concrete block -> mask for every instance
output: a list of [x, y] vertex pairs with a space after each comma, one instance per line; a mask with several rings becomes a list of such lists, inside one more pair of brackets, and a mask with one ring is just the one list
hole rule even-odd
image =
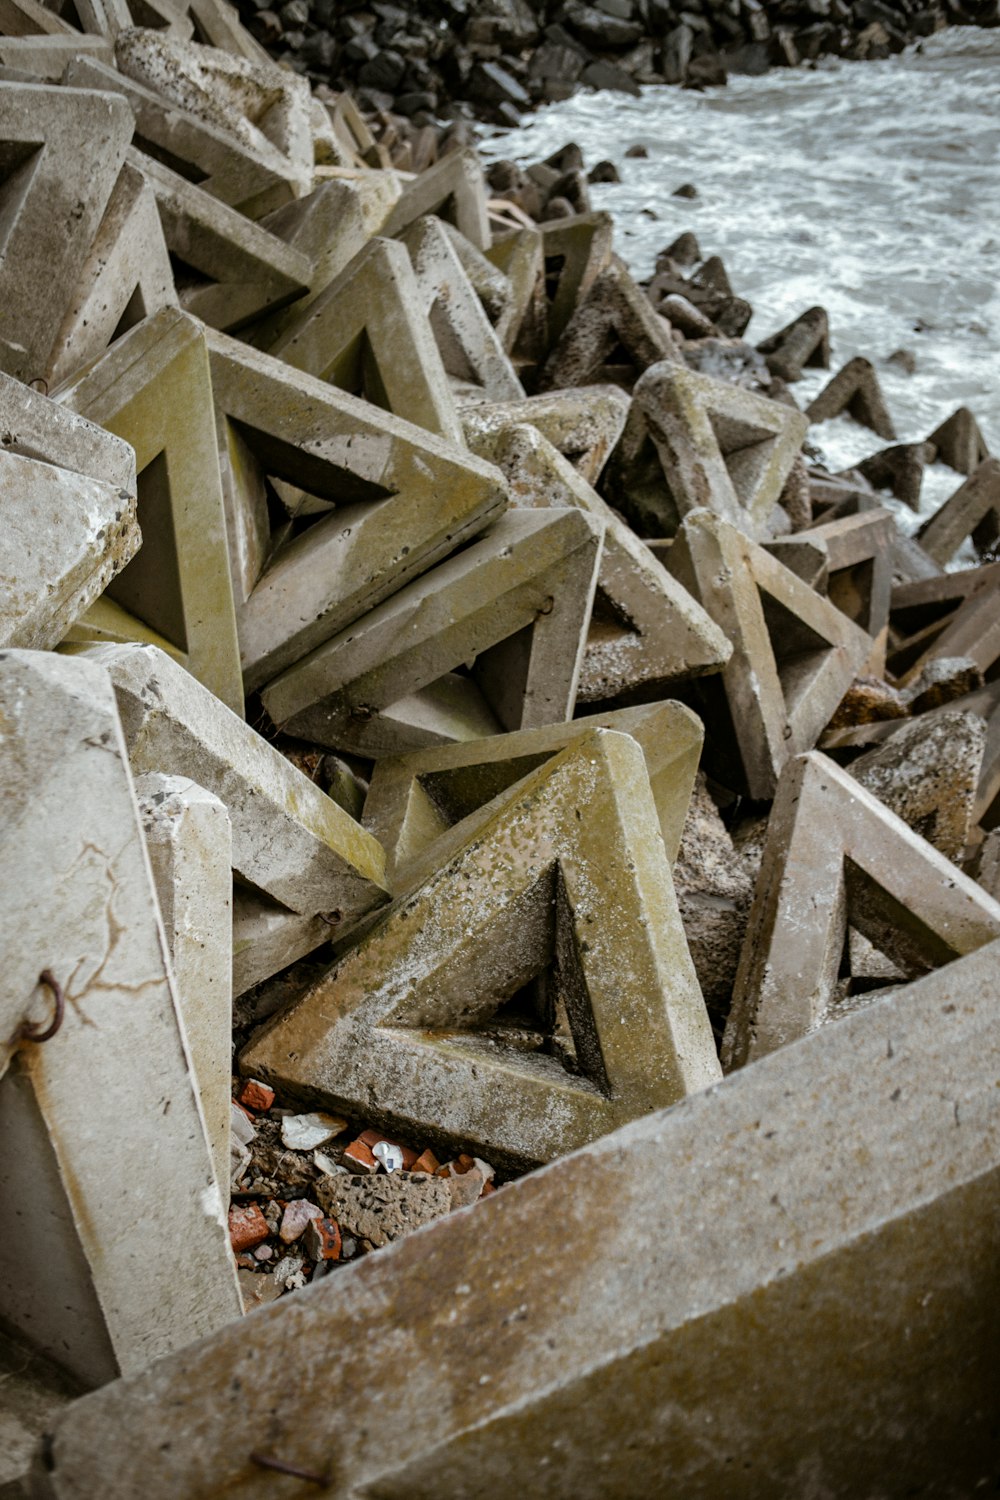
[[447, 372], [481, 398], [491, 401], [518, 400], [525, 392], [464, 268], [452, 240], [440, 219], [428, 216], [417, 220], [400, 234], [410, 256], [418, 290], [418, 311], [426, 318]]
[[602, 371], [610, 354], [619, 347], [623, 349], [632, 368], [627, 382], [631, 387], [650, 365], [677, 358], [668, 326], [654, 311], [645, 293], [633, 280], [621, 262], [612, 261], [577, 302], [575, 309], [546, 363], [539, 383], [542, 390], [587, 384], [602, 379]]
[[838, 983], [848, 928], [854, 928], [897, 966], [917, 976], [972, 951], [1000, 936], [1000, 905], [847, 773], [817, 751], [791, 760], [779, 781], [723, 1043], [722, 1060], [726, 1070], [742, 1066], [800, 1038], [837, 1013]]
[[629, 397], [616, 386], [603, 385], [583, 387], [533, 396], [520, 401], [466, 405], [462, 417], [466, 440], [474, 447], [489, 436], [515, 424], [530, 424], [574, 465], [585, 481], [592, 485], [596, 483], [623, 429], [629, 410]]
[[[572, 715], [601, 550], [602, 532], [591, 518], [578, 510], [508, 512], [485, 536], [400, 591], [269, 683], [260, 695], [274, 722], [296, 736], [375, 759], [446, 740], [477, 738], [492, 733], [565, 721]], [[452, 678], [459, 708], [435, 711], [434, 683], [475, 658], [470, 675]], [[430, 715], [424, 712], [422, 693], [431, 688]]]
[[661, 696], [668, 683], [718, 670], [728, 661], [732, 648], [720, 629], [620, 518], [581, 477], [572, 466], [534, 427], [523, 425], [503, 429], [472, 446], [483, 457], [497, 464], [507, 480], [513, 505], [538, 508], [575, 506], [594, 517], [604, 527], [604, 544], [577, 696], [577, 704], [606, 704], [612, 701], [648, 701]]
[[276, 151], [262, 156], [247, 149], [229, 131], [170, 102], [155, 91], [114, 68], [92, 59], [79, 57], [67, 66], [63, 82], [75, 91], [98, 90], [121, 96], [129, 107], [134, 120], [133, 145], [146, 154], [166, 160], [190, 172], [203, 190], [254, 219], [295, 197], [297, 184], [288, 179], [287, 169]]
[[703, 739], [703, 730], [695, 715], [678, 703], [669, 702], [581, 717], [568, 724], [524, 730], [473, 742], [440, 745], [377, 762], [365, 806], [363, 823], [384, 847], [394, 892], [413, 888], [412, 868], [422, 870], [430, 859], [437, 868], [444, 862], [433, 854], [438, 839], [584, 735], [599, 727], [630, 735], [642, 748], [668, 861], [675, 861]]
[[296, 913], [253, 890], [237, 885], [233, 894], [232, 937], [232, 991], [234, 1000], [254, 986], [270, 978], [336, 935], [341, 924], [333, 925], [321, 915]]
[[44, 375], [52, 389], [100, 356], [115, 338], [160, 309], [178, 306], [171, 263], [152, 192], [142, 172], [126, 160], [79, 276], [68, 310], [59, 329]]
[[61, 35], [78, 36], [79, 32], [73, 25], [38, 0], [3, 0], [0, 4], [0, 32], [6, 37]]
[[753, 893], [755, 874], [751, 862], [738, 852], [706, 784], [703, 772], [696, 779], [673, 869], [674, 888], [689, 950], [714, 1028], [720, 1037], [727, 1015]]
[[[769, 517], [780, 497], [809, 425], [804, 416], [794, 409], [727, 382], [670, 363], [653, 365], [637, 383], [629, 416], [612, 463], [611, 496], [643, 535], [672, 536], [679, 520], [694, 509], [707, 507], [755, 540], [765, 534]], [[648, 466], [656, 452], [650, 480], [634, 495], [634, 476]]]
[[116, 486], [0, 449], [0, 514], [4, 515], [0, 547], [0, 645], [46, 649], [56, 646], [70, 627], [137, 552], [141, 539], [136, 520], [135, 496]]
[[[588, 1500], [663, 1492], [664, 1474], [685, 1500], [731, 1500], [808, 1492], [840, 1497], [919, 1490], [974, 1494], [995, 1473], [995, 1409], [991, 1380], [999, 1327], [995, 1282], [997, 944], [991, 945], [692, 1099], [640, 1121], [384, 1252], [366, 1258], [140, 1377], [85, 1398], [55, 1420], [49, 1472], [38, 1477], [45, 1500], [128, 1500], [139, 1472], [149, 1500], [213, 1489], [277, 1500], [291, 1485], [251, 1462], [267, 1431], [266, 1454], [334, 1478], [329, 1492], [412, 1500], [516, 1491], [547, 1500]], [[395, 1441], [371, 1420], [374, 1393], [385, 1389], [390, 1366]], [[289, 1378], [289, 1364], [325, 1372], [315, 1399]], [[219, 1393], [219, 1372], [241, 1384], [239, 1401]], [[433, 1285], [435, 1297], [400, 1296], [400, 1287]], [[567, 1222], [584, 1230], [567, 1255]]]
[[770, 372], [790, 384], [799, 380], [807, 367], [830, 368], [830, 345], [828, 317], [824, 308], [816, 306], [808, 309], [789, 324], [757, 344], [756, 349], [763, 354]]
[[885, 403], [875, 370], [870, 361], [859, 356], [852, 359], [838, 371], [805, 410], [810, 423], [820, 423], [846, 412], [857, 422], [868, 427], [886, 441], [894, 441], [896, 437], [894, 425]]
[[462, 441], [457, 409], [420, 288], [405, 247], [394, 241], [376, 237], [367, 243], [334, 280], [301, 311], [297, 311], [269, 351], [291, 366], [363, 398], [454, 443]]
[[424, 1140], [459, 1138], [489, 1160], [546, 1161], [637, 1116], [706, 1086], [720, 1076], [713, 1039], [674, 901], [670, 872], [641, 748], [627, 736], [599, 729], [574, 742], [523, 781], [429, 880], [391, 909], [292, 1010], [266, 1028], [242, 1055], [240, 1067], [273, 1085], [278, 1080], [349, 1114], [361, 1101], [381, 1126]]
[[135, 790], [178, 999], [218, 1182], [223, 1186], [229, 1182], [232, 1045], [232, 876], [232, 832], [229, 814], [220, 799], [188, 779], [153, 772], [135, 777]]
[[[321, 644], [499, 515], [507, 501], [502, 475], [461, 448], [371, 406], [220, 334], [208, 334], [217, 429], [227, 505], [231, 555], [238, 592], [246, 596], [238, 612], [242, 666], [249, 691]], [[274, 553], [262, 577], [259, 573], [272, 546], [264, 479], [283, 480], [336, 507]]]
[[213, 327], [232, 333], [263, 313], [282, 307], [305, 291], [312, 275], [310, 260], [294, 247], [149, 155], [132, 150], [128, 160], [144, 174], [154, 195], [162, 232], [169, 250], [186, 268], [178, 277], [178, 294], [182, 307]]
[[898, 685], [904, 688], [917, 683], [930, 665], [937, 661], [965, 658], [986, 676], [1000, 656], [1000, 610], [998, 606], [1000, 582], [993, 569], [984, 569], [979, 580], [954, 611], [897, 647], [889, 659], [890, 669], [897, 674]]
[[538, 228], [517, 231], [494, 243], [487, 253], [489, 260], [505, 275], [510, 291], [509, 300], [494, 324], [497, 336], [517, 368], [519, 364], [539, 365], [547, 353], [549, 304], [545, 288], [545, 262], [542, 231]]
[[277, 751], [170, 658], [152, 646], [76, 647], [111, 675], [133, 773], [156, 771], [189, 778], [224, 802], [232, 823], [232, 865], [240, 876], [277, 901], [304, 915], [341, 912], [345, 917], [365, 912], [385, 902], [384, 854], [377, 842]]
[[0, 36], [0, 66], [30, 77], [39, 83], [58, 84], [68, 63], [76, 56], [82, 54], [93, 56], [106, 63], [113, 62], [113, 44], [106, 37], [82, 35], [74, 32], [45, 35], [22, 35], [12, 36], [4, 32]]
[[[9, 651], [1, 659], [3, 806], [0, 863], [5, 899], [3, 1052], [6, 1061], [15, 1046], [17, 1057], [0, 1085], [0, 1128], [5, 1146], [0, 1173], [0, 1307], [4, 1321], [90, 1386], [133, 1371], [240, 1316], [240, 1302], [225, 1232], [225, 1215], [202, 1117], [110, 682], [95, 664], [44, 653]], [[39, 971], [49, 972], [65, 995], [62, 1024], [48, 1041], [16, 1040], [18, 1023], [48, 1024], [54, 1000]]]
[[418, 219], [432, 214], [453, 223], [472, 244], [484, 251], [490, 247], [490, 237], [486, 187], [481, 165], [475, 151], [469, 149], [450, 153], [406, 184], [379, 232], [390, 238], [398, 237]]
[[556, 283], [549, 298], [547, 325], [547, 344], [550, 349], [560, 340], [578, 305], [588, 294], [599, 276], [610, 266], [613, 254], [614, 220], [608, 212], [589, 212], [543, 223], [538, 227], [542, 236], [542, 253], [547, 277], [550, 268]]
[[[826, 559], [826, 579], [822, 591], [831, 602], [870, 636], [874, 644], [867, 670], [877, 675], [884, 673], [892, 582], [892, 543], [897, 529], [892, 513], [883, 509], [861, 511], [856, 516], [844, 516], [797, 533], [795, 541], [822, 549]], [[787, 561], [779, 543], [766, 549], [783, 562]]]
[[131, 445], [30, 387], [0, 372], [0, 451], [20, 454], [100, 481], [132, 495], [136, 493], [135, 453]]
[[970, 837], [977, 791], [981, 779], [987, 740], [987, 723], [981, 715], [948, 706], [932, 717], [923, 716], [901, 724], [884, 745], [873, 748], [850, 763], [850, 774], [952, 862], [959, 862]]
[[964, 540], [970, 536], [978, 547], [991, 546], [1000, 538], [1000, 459], [987, 457], [971, 472], [970, 476], [921, 527], [917, 534], [919, 545], [934, 561], [943, 566], [951, 560]]
[[936, 450], [933, 444], [926, 442], [894, 445], [877, 452], [857, 464], [854, 472], [861, 475], [877, 490], [887, 490], [915, 511], [919, 511], [925, 465], [935, 462]]
[[973, 413], [967, 407], [960, 407], [930, 434], [927, 441], [935, 447], [940, 461], [966, 476], [971, 476], [989, 456], [989, 450]]
[[225, 0], [186, 0], [185, 13], [196, 23], [199, 39], [203, 39], [213, 47], [250, 61], [271, 62], [270, 56], [241, 23], [237, 9]]
[[871, 637], [762, 549], [709, 510], [697, 510], [688, 515], [667, 557], [668, 568], [705, 608], [733, 644], [733, 655], [718, 677], [691, 684], [692, 702], [705, 718], [709, 733], [706, 769], [726, 786], [746, 789], [753, 799], [773, 797], [779, 774], [788, 758], [812, 746], [872, 650]]
[[3, 259], [0, 269], [0, 369], [26, 382], [44, 373], [72, 289], [76, 283], [122, 166], [133, 126], [129, 111], [119, 99], [87, 89], [0, 82], [0, 141], [4, 142], [6, 210]]
[[175, 309], [165, 309], [121, 336], [95, 365], [84, 371], [58, 393], [61, 402], [128, 441], [136, 450], [138, 517], [144, 543], [138, 555], [111, 586], [111, 598], [183, 653], [187, 668], [228, 706], [242, 712], [243, 692], [226, 539], [225, 516], [218, 462], [207, 349], [201, 324]]

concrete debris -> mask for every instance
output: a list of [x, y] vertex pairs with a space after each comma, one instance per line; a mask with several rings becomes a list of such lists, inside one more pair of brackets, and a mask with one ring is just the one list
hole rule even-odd
[[[831, 360], [830, 318], [814, 305], [754, 347], [745, 336], [752, 313], [720, 258], [681, 233], [640, 283], [615, 252], [614, 221], [591, 207], [590, 184], [617, 180], [571, 142], [542, 162], [480, 164], [466, 119], [437, 113], [452, 98], [499, 124], [577, 88], [723, 82], [727, 67], [887, 54], [939, 24], [938, 0], [903, 13], [876, 0], [793, 7], [637, 4], [479, 0], [422, 16], [409, 0], [368, 10], [293, 0], [279, 7], [171, 0], [0, 0], [0, 508], [0, 862], [5, 914], [0, 1017], [0, 1318], [54, 1427], [25, 1474], [39, 1432], [0, 1340], [0, 1432], [15, 1439], [0, 1489], [41, 1500], [221, 1493], [272, 1495], [293, 1476], [355, 1495], [596, 1494], [728, 1494], [752, 1451], [756, 1493], [893, 1492], [932, 1482], [975, 1488], [995, 1330], [984, 1188], [995, 1174], [991, 1059], [1000, 927], [1000, 465], [964, 407], [919, 443], [897, 443], [873, 363], [853, 357], [801, 411], [790, 386]], [[845, 412], [891, 445], [837, 475], [816, 462], [807, 429]], [[911, 536], [885, 493], [916, 507], [933, 460], [962, 476], [956, 492]], [[45, 1395], [48, 1364], [90, 1396]], [[376, 1415], [391, 1383], [392, 1443]]]

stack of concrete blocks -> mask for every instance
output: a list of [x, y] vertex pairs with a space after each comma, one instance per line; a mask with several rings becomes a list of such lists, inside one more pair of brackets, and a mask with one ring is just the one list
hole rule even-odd
[[[933, 1474], [965, 1493], [988, 1472], [998, 1110], [991, 1050], [1000, 973], [1000, 627], [1000, 470], [968, 411], [837, 476], [805, 463], [807, 427], [845, 411], [891, 443], [895, 434], [871, 364], [852, 359], [803, 413], [788, 386], [831, 354], [826, 314], [814, 308], [751, 351], [722, 263], [679, 248], [647, 296], [615, 253], [607, 214], [512, 225], [466, 148], [414, 176], [393, 170], [347, 96], [329, 109], [264, 55], [224, 0], [86, 0], [68, 18], [31, 0], [4, 0], [0, 13], [3, 250], [0, 262], [0, 871], [6, 908], [0, 1039], [2, 1355], [0, 1494], [46, 1497], [286, 1493], [289, 1475], [341, 1494], [460, 1496], [510, 1485], [553, 1497], [658, 1492], [664, 1471], [688, 1495], [893, 1492]], [[320, 952], [322, 972], [248, 1042], [237, 1067], [296, 1099], [488, 1157], [519, 1180], [480, 1207], [297, 1294], [246, 1323], [227, 1235], [233, 1000]], [[937, 455], [963, 482], [914, 538], [903, 533], [875, 484], [915, 503], [923, 463]], [[328, 794], [295, 763], [301, 750], [324, 752], [341, 769]], [[369, 1408], [392, 1395], [392, 1442]]]

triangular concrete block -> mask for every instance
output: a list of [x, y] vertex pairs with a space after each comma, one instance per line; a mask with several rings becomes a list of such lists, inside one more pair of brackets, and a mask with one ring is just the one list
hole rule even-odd
[[956, 608], [904, 641], [896, 643], [889, 657], [889, 667], [901, 687], [910, 687], [933, 661], [965, 657], [986, 676], [1000, 658], [1000, 585], [995, 564], [987, 568], [972, 570], [977, 579]]
[[[598, 524], [578, 510], [508, 512], [485, 536], [412, 583], [268, 684], [261, 696], [274, 722], [298, 737], [376, 758], [447, 740], [468, 738], [565, 721], [572, 715], [603, 538]], [[456, 669], [471, 663], [469, 675], [456, 675]], [[435, 685], [445, 678], [443, 695]]]
[[955, 491], [921, 527], [917, 534], [919, 545], [937, 564], [946, 565], [967, 537], [971, 536], [978, 547], [990, 546], [1000, 539], [1000, 459], [987, 457], [970, 473], [970, 477]]
[[527, 365], [537, 367], [547, 354], [549, 306], [545, 288], [545, 261], [541, 229], [523, 229], [495, 242], [487, 253], [490, 261], [505, 274], [511, 290], [510, 300], [495, 324], [496, 333], [516, 370]]
[[538, 508], [574, 506], [593, 516], [604, 528], [604, 545], [577, 696], [577, 705], [652, 700], [662, 696], [667, 683], [719, 670], [728, 660], [732, 649], [719, 627], [557, 450], [533, 427], [522, 425], [509, 428], [475, 446], [481, 456], [497, 464], [507, 479], [513, 505]]
[[273, 746], [232, 713], [173, 660], [152, 646], [77, 646], [74, 651], [104, 668], [112, 679], [132, 770], [137, 775], [152, 771], [187, 777], [222, 800], [232, 821], [232, 866], [242, 879], [292, 911], [308, 916], [337, 913], [336, 921], [353, 919], [385, 903], [384, 854], [376, 840]]
[[960, 407], [930, 434], [927, 441], [937, 449], [938, 459], [960, 473], [971, 476], [990, 455], [988, 446], [973, 413], [967, 407]]
[[481, 164], [475, 151], [470, 149], [449, 153], [433, 166], [420, 174], [407, 184], [380, 231], [385, 237], [398, 237], [422, 216], [433, 215], [453, 223], [474, 246], [485, 251], [491, 243], [487, 203], [487, 192]]
[[363, 823], [386, 849], [387, 867], [397, 892], [414, 888], [413, 870], [422, 871], [443, 835], [571, 744], [600, 727], [632, 736], [643, 749], [660, 830], [670, 864], [676, 859], [703, 740], [703, 728], [695, 715], [679, 703], [667, 702], [580, 718], [570, 723], [514, 732], [479, 741], [442, 745], [377, 762], [364, 807]]
[[462, 442], [459, 417], [423, 296], [404, 245], [377, 237], [368, 242], [336, 278], [291, 321], [269, 351], [291, 366], [365, 399], [453, 442]]
[[[672, 363], [660, 363], [645, 372], [634, 389], [632, 408], [611, 466], [610, 495], [642, 534], [661, 537], [673, 535], [679, 519], [695, 508], [709, 507], [727, 522], [755, 538], [762, 535], [805, 438], [808, 422], [801, 413], [756, 393]], [[649, 473], [649, 479], [638, 490], [633, 481], [637, 472]]]
[[886, 441], [894, 441], [896, 437], [894, 425], [885, 403], [874, 367], [867, 359], [859, 356], [852, 359], [838, 371], [806, 409], [810, 423], [819, 423], [840, 415], [845, 412], [860, 424], [867, 426]]
[[307, 289], [312, 273], [310, 260], [295, 248], [149, 155], [133, 150], [128, 160], [145, 175], [154, 194], [163, 234], [173, 262], [181, 306], [213, 327], [229, 332], [239, 330], [262, 313], [285, 305]]
[[706, 1086], [719, 1077], [711, 1031], [678, 915], [642, 751], [630, 738], [599, 730], [577, 741], [527, 779], [447, 866], [383, 919], [289, 1014], [253, 1043], [241, 1061], [256, 1076], [285, 1082], [338, 1105], [362, 1100], [385, 1121], [475, 1143], [485, 1154], [534, 1163], [560, 1155], [628, 1120]]
[[668, 327], [654, 312], [644, 291], [635, 283], [622, 263], [615, 260], [596, 278], [577, 306], [547, 361], [539, 383], [542, 390], [580, 385], [602, 380], [605, 365], [621, 366], [620, 350], [628, 369], [629, 386], [653, 364], [677, 358]]
[[914, 510], [919, 510], [925, 465], [935, 462], [936, 450], [931, 442], [893, 445], [865, 458], [856, 465], [856, 472], [862, 475], [874, 489], [888, 489], [893, 495]]
[[772, 798], [779, 775], [789, 757], [812, 746], [872, 649], [871, 637], [770, 555], [710, 511], [699, 510], [688, 515], [666, 559], [669, 570], [697, 598], [733, 644], [733, 656], [717, 678], [692, 683], [684, 695], [704, 715], [708, 732], [706, 756], [710, 773], [727, 786], [746, 789], [753, 799]]
[[80, 88], [56, 88], [28, 84], [0, 83], [0, 141], [3, 153], [0, 182], [0, 306], [4, 310], [0, 332], [0, 369], [26, 382], [44, 374], [61, 322], [122, 166], [133, 126], [128, 110], [121, 101]]
[[[177, 9], [193, 23], [195, 40], [251, 61], [271, 62], [271, 57], [241, 23], [237, 9], [225, 0], [178, 0]], [[137, 0], [130, 0], [133, 10]], [[161, 4], [166, 4], [168, 0], [157, 0]]]
[[138, 551], [141, 539], [136, 519], [136, 496], [113, 485], [0, 449], [0, 511], [4, 517], [0, 545], [0, 647], [52, 648], [62, 640], [70, 626], [98, 597]]
[[618, 386], [600, 385], [542, 394], [514, 402], [490, 403], [471, 403], [462, 407], [463, 429], [471, 447], [513, 425], [530, 424], [555, 448], [568, 459], [587, 483], [595, 485], [625, 425], [630, 405], [628, 396]]
[[768, 370], [787, 382], [793, 383], [801, 378], [805, 367], [830, 368], [830, 345], [828, 317], [824, 308], [816, 306], [808, 309], [789, 324], [756, 345], [758, 352], [764, 355]]
[[409, 226], [400, 236], [410, 255], [419, 295], [418, 312], [426, 318], [449, 375], [488, 401], [518, 400], [524, 396], [523, 388], [503, 347], [477, 295], [443, 223], [434, 217], [422, 217]]
[[[208, 339], [236, 589], [245, 596], [238, 613], [241, 655], [248, 690], [259, 686], [373, 607], [499, 515], [506, 503], [505, 483], [495, 469], [455, 446], [223, 335], [210, 332]], [[319, 498], [325, 513], [270, 557], [266, 572], [260, 573], [271, 550], [267, 479], [296, 486]]]
[[723, 1065], [728, 1069], [751, 1062], [803, 1036], [836, 1012], [838, 979], [848, 926], [854, 927], [889, 958], [921, 974], [1000, 937], [1000, 905], [841, 768], [814, 751], [793, 760], [782, 774], [770, 818], [764, 854], [723, 1044]]
[[[110, 682], [97, 665], [44, 653], [11, 651], [0, 662], [1, 757], [4, 806], [0, 842], [6, 920], [1, 1034], [4, 1063], [16, 1048], [16, 1060], [0, 1084], [0, 1128], [4, 1140], [0, 1196], [5, 1229], [0, 1241], [0, 1308], [3, 1318], [90, 1386], [133, 1372], [240, 1316], [240, 1300], [226, 1232], [225, 1207], [215, 1175]], [[49, 1040], [32, 1040], [23, 1023], [43, 1034], [62, 1015]], [[143, 1276], [135, 1277], [136, 1243], [142, 1244]], [[184, 1186], [164, 1194], [167, 1180]]]
[[613, 257], [614, 220], [608, 212], [590, 212], [540, 224], [546, 294], [548, 302], [547, 333], [547, 349], [551, 350], [560, 340], [578, 305], [587, 295], [596, 280], [609, 266]]
[[118, 336], [161, 309], [178, 305], [173, 273], [153, 194], [142, 172], [126, 160], [78, 280], [72, 300], [56, 339], [46, 373], [47, 382], [53, 388], [99, 357]]
[[31, 458], [98, 480], [133, 495], [136, 490], [136, 463], [134, 449], [126, 442], [47, 396], [0, 372], [0, 449]]
[[139, 524], [143, 537], [143, 548], [110, 586], [110, 598], [168, 640], [181, 652], [190, 671], [232, 708], [242, 712], [243, 694], [226, 537], [226, 525], [216, 444], [208, 355], [202, 325], [178, 310], [167, 309], [147, 319], [117, 340], [102, 358], [58, 393], [61, 402], [133, 444], [136, 455]]

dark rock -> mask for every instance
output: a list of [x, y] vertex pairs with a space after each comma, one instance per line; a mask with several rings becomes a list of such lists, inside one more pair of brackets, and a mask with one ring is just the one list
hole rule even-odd
[[592, 183], [609, 183], [616, 184], [621, 182], [620, 174], [614, 163], [608, 160], [604, 160], [595, 164], [587, 174], [587, 182]]
[[689, 199], [694, 199], [699, 196], [698, 191], [695, 185], [688, 183], [683, 183], [673, 190], [671, 196]]
[[624, 153], [626, 158], [641, 159], [648, 159], [649, 155], [648, 148], [639, 142], [628, 147]]
[[470, 87], [474, 97], [495, 105], [510, 104], [522, 111], [531, 105], [531, 98], [524, 86], [508, 71], [496, 63], [478, 63], [473, 67], [470, 77]]
[[641, 92], [638, 83], [622, 69], [608, 62], [598, 61], [587, 65], [582, 75], [583, 84], [594, 89], [616, 91], [630, 94], [638, 98]]
[[610, 15], [597, 7], [581, 3], [577, 0], [569, 0], [564, 12], [564, 18], [568, 27], [587, 44], [601, 50], [622, 50], [635, 44], [642, 36], [642, 26], [634, 22]]

